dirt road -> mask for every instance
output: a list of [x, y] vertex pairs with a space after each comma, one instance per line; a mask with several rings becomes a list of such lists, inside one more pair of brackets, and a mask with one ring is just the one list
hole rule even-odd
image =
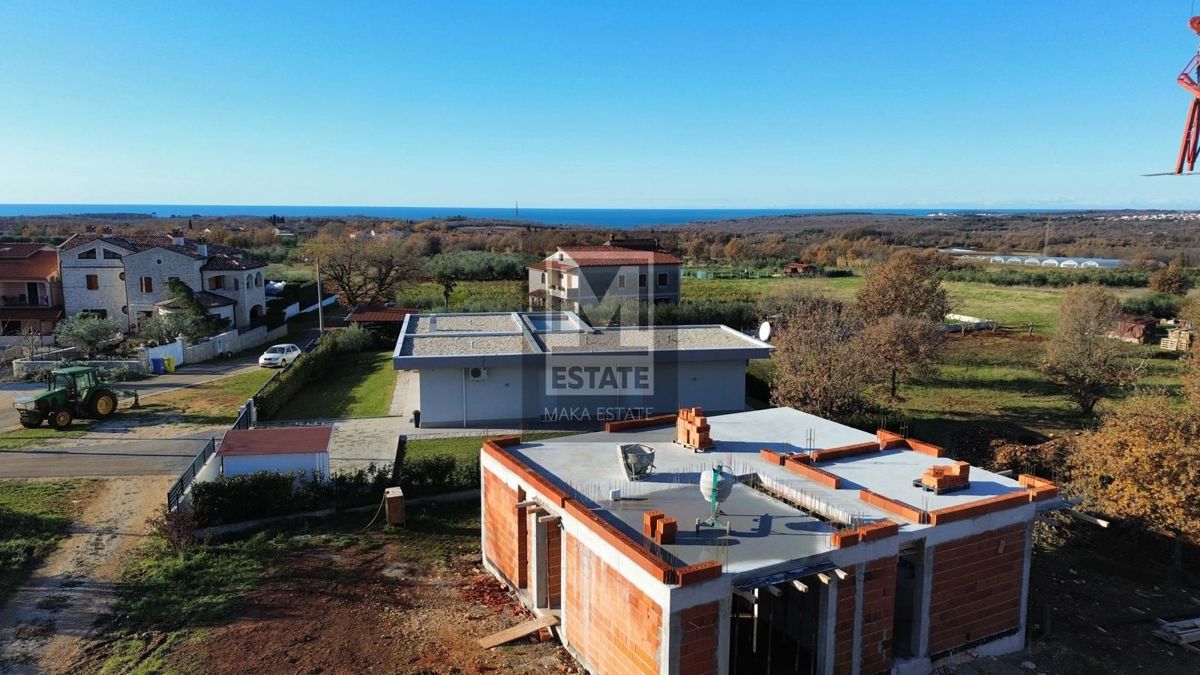
[[67, 672], [91, 638], [96, 619], [108, 611], [113, 602], [123, 560], [147, 532], [147, 522], [163, 503], [165, 492], [172, 480], [170, 476], [128, 477], [107, 480], [60, 546], [12, 597], [0, 613], [0, 673], [11, 674]]

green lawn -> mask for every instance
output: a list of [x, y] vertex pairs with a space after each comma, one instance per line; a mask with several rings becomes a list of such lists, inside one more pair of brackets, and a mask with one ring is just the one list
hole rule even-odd
[[[1047, 335], [1052, 333], [1064, 288], [1004, 286], [971, 282], [943, 282], [951, 301], [953, 312], [994, 320], [1007, 327], [1022, 328], [1028, 323], [1034, 323], [1036, 333]], [[846, 301], [852, 300], [865, 279], [861, 276], [825, 278], [718, 279], [702, 280], [684, 277], [681, 290], [683, 300], [755, 301], [777, 294], [782, 295], [807, 291]], [[1145, 289], [1111, 289], [1121, 299], [1145, 293]]]
[[184, 389], [144, 399], [139, 410], [117, 413], [121, 415], [180, 415], [179, 421], [188, 424], [229, 424], [236, 419], [238, 410], [277, 370], [258, 368]]
[[[1039, 370], [1047, 339], [1042, 335], [1026, 336], [1019, 331], [952, 335], [942, 352], [937, 375], [925, 381], [900, 387], [900, 401], [893, 405], [893, 413], [879, 417], [891, 427], [907, 423], [912, 435], [949, 447], [972, 441], [972, 437], [987, 435], [1034, 439], [1040, 436], [1072, 433], [1093, 423], [1095, 418], [1083, 415], [1077, 405], [1062, 395], [1058, 387], [1046, 379]], [[1144, 368], [1139, 387], [1160, 388], [1172, 393], [1179, 392], [1179, 359], [1148, 346], [1128, 345], [1128, 357]], [[761, 379], [769, 379], [773, 368], [769, 360], [751, 362], [750, 372]]]
[[79, 438], [86, 434], [89, 421], [85, 420], [74, 420], [70, 428], [59, 431], [44, 425], [35, 429], [28, 429], [22, 428], [4, 432], [0, 432], [0, 451], [22, 449], [38, 445], [47, 440], [71, 438]]
[[307, 384], [279, 413], [277, 419], [310, 419], [384, 416], [388, 414], [396, 381], [396, 373], [391, 363], [392, 350], [341, 355], [347, 362], [332, 371], [324, 379]]
[[95, 481], [72, 479], [50, 481], [0, 480], [0, 606], [30, 573], [34, 565], [47, 556], [67, 533], [71, 520], [78, 516]]

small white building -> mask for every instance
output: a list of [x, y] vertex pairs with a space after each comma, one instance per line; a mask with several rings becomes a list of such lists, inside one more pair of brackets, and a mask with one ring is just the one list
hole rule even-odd
[[226, 477], [251, 474], [264, 471], [287, 473], [302, 472], [325, 478], [329, 476], [329, 461], [328, 450], [333, 427], [326, 425], [235, 430], [227, 432], [217, 452], [221, 474]]
[[770, 357], [773, 347], [724, 325], [708, 325], [594, 328], [572, 312], [522, 312], [518, 313], [409, 314], [404, 320], [393, 356], [394, 367], [417, 379], [408, 385], [410, 410], [419, 410], [421, 427], [480, 427], [535, 423], [559, 426], [565, 423], [587, 424], [649, 416], [696, 405], [714, 413], [745, 411], [745, 374], [748, 360]]

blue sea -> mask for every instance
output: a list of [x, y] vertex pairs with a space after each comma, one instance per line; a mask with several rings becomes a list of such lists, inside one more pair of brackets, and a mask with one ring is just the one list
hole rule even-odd
[[0, 204], [0, 216], [34, 216], [96, 214], [145, 214], [159, 217], [182, 216], [281, 216], [289, 218], [366, 216], [402, 220], [460, 217], [472, 219], [520, 220], [540, 224], [549, 224], [627, 228], [766, 216], [839, 214], [850, 213], [859, 214], [927, 216], [933, 214], [1012, 214], [1046, 212], [1046, 210], [1016, 209], [861, 209], [857, 208], [753, 209], [589, 209], [521, 208], [519, 214], [511, 208], [336, 206], [107, 204]]

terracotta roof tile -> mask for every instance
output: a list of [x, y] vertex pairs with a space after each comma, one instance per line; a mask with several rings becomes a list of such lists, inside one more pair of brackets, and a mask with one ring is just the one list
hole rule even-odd
[[327, 452], [333, 427], [326, 426], [308, 426], [265, 428], [230, 431], [226, 433], [218, 451], [221, 456], [288, 454]]
[[56, 250], [42, 250], [34, 252], [26, 257], [15, 259], [6, 259], [0, 258], [0, 280], [12, 280], [32, 279], [43, 280], [59, 276], [59, 258]]
[[558, 249], [571, 258], [580, 266], [604, 266], [658, 264], [677, 265], [681, 263], [680, 259], [669, 253], [662, 251], [650, 251], [631, 249], [613, 246], [571, 246]]
[[347, 322], [379, 323], [390, 322], [401, 323], [410, 314], [419, 314], [423, 310], [403, 308], [362, 307], [354, 309], [346, 318]]

